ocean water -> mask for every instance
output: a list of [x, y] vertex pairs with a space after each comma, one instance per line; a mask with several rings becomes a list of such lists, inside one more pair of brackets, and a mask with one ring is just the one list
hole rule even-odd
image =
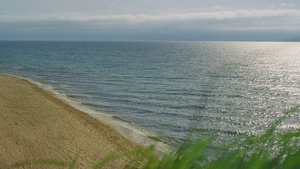
[[[69, 101], [86, 110], [95, 116], [99, 115], [112, 117], [121, 123], [139, 131], [162, 136], [165, 142], [170, 145], [179, 145], [191, 130], [196, 127], [196, 132], [204, 136], [216, 135], [221, 138], [231, 137], [240, 134], [250, 135], [259, 133], [267, 129], [283, 112], [300, 103], [300, 43], [292, 42], [33, 42], [1, 41], [0, 46], [0, 73], [5, 73], [23, 77], [34, 81], [51, 90], [64, 96]], [[300, 128], [300, 117], [298, 112], [286, 120], [279, 128], [284, 130]]]

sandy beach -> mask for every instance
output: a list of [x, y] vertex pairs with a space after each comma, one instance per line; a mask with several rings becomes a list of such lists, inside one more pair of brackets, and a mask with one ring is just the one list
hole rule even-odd
[[[124, 146], [122, 151], [129, 151], [139, 146], [137, 144], [125, 138], [109, 125], [89, 115], [74, 108], [67, 103], [59, 99], [53, 94], [40, 88], [36, 85], [25, 80], [10, 76], [1, 74], [0, 77], [0, 153], [0, 168], [8, 168], [18, 163], [29, 162], [24, 168], [51, 168], [51, 166], [44, 165], [42, 166], [34, 164], [35, 161], [43, 159], [54, 159], [71, 163], [77, 155], [78, 157], [76, 168], [90, 168], [95, 164], [108, 155], [120, 145]], [[131, 159], [125, 157], [106, 164], [105, 168], [123, 168], [134, 159]]]

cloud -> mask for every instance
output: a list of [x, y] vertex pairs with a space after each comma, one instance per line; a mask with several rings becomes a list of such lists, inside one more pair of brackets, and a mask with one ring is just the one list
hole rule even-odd
[[291, 3], [289, 4], [282, 2], [284, 3], [279, 4], [283, 7], [293, 7], [295, 5]]
[[47, 24], [47, 23], [62, 23], [71, 23], [88, 29], [98, 29], [113, 28], [114, 26], [129, 27], [143, 28], [150, 27], [163, 27], [172, 25], [174, 29], [179, 28], [188, 30], [191, 29], [211, 29], [246, 30], [296, 30], [300, 30], [300, 21], [298, 21], [300, 16], [300, 10], [248, 10], [226, 11], [207, 12], [189, 13], [161, 13], [157, 15], [142, 14], [134, 15], [130, 14], [116, 15], [96, 15], [84, 13], [70, 13], [46, 15], [0, 15], [0, 25], [19, 23], [25, 23], [27, 24], [34, 23], [35, 27], [39, 23]]
[[[300, 10], [238, 10], [236, 11], [226, 11], [210, 12], [188, 13], [161, 13], [157, 15], [142, 14], [134, 15], [130, 14], [118, 15], [94, 15], [83, 13], [70, 13], [64, 14], [42, 15], [4, 15], [0, 16], [0, 22], [4, 23], [7, 22], [13, 22], [36, 21], [77, 21], [81, 22], [90, 21], [120, 21], [124, 20], [132, 22], [141, 22], [164, 21], [197, 20], [215, 20], [232, 19], [255, 18], [280, 17], [280, 16], [291, 17], [300, 17]], [[217, 8], [222, 8], [218, 6]]]
[[213, 8], [214, 9], [222, 9], [223, 7], [219, 5], [218, 5]]

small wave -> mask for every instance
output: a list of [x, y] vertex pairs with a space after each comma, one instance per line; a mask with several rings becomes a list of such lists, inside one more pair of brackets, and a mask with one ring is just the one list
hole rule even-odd
[[123, 122], [132, 123], [132, 122], [124, 118], [117, 116], [112, 116], [112, 118], [123, 121]]
[[86, 96], [80, 95], [71, 94], [67, 94], [65, 95], [69, 98], [86, 98]]
[[95, 107], [93, 108], [103, 109], [107, 110], [110, 109], [110, 106], [108, 106], [96, 103], [84, 102], [80, 102], [81, 104], [89, 107]]

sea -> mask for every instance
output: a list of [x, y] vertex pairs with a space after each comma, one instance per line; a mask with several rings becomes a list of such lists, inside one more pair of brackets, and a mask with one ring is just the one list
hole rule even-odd
[[[191, 131], [195, 134], [204, 137], [217, 137], [221, 139], [233, 138], [238, 135], [255, 135], [263, 132], [286, 111], [300, 104], [300, 42], [237, 42], [139, 41], [101, 41], [97, 42], [57, 41], [0, 41], [0, 73], [9, 74], [27, 79], [52, 92], [75, 107], [91, 115], [115, 126], [122, 133], [131, 139], [141, 143], [146, 142], [140, 137], [149, 138], [161, 137], [162, 146], [175, 147], [183, 143]], [[278, 126], [279, 130], [300, 129], [300, 116], [298, 110]]]

